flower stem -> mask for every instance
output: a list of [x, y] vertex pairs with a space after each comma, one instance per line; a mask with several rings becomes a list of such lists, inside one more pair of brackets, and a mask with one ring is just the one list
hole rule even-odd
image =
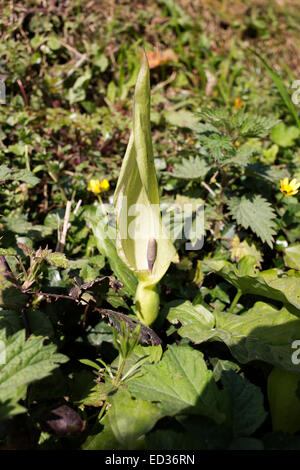
[[237, 289], [237, 292], [228, 310], [228, 312], [232, 313], [240, 298], [242, 294], [242, 291], [239, 289]]

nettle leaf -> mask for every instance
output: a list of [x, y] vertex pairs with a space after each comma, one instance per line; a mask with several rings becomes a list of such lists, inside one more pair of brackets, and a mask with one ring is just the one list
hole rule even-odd
[[231, 214], [236, 221], [246, 229], [250, 228], [262, 241], [267, 243], [272, 248], [274, 240], [272, 236], [276, 233], [275, 229], [276, 225], [275, 220], [275, 213], [270, 203], [260, 195], [255, 195], [254, 197], [244, 196], [240, 198], [236, 197], [230, 199], [228, 203]]
[[11, 402], [16, 404], [19, 399], [26, 393], [27, 386], [31, 383], [47, 376], [62, 363], [68, 361], [67, 357], [61, 354], [56, 354], [56, 346], [52, 344], [45, 346], [43, 344], [44, 338], [31, 336], [26, 342], [25, 330], [20, 330], [12, 336], [6, 338], [4, 331], [0, 331], [1, 344], [4, 348], [1, 352], [0, 375], [0, 410], [3, 403]]
[[278, 120], [273, 118], [256, 115], [252, 115], [244, 114], [241, 121], [239, 129], [240, 134], [244, 137], [264, 137], [268, 134], [270, 129], [276, 124], [278, 123]]
[[28, 184], [34, 186], [40, 182], [40, 178], [39, 178], [32, 174], [33, 173], [29, 171], [24, 169], [25, 170], [19, 170], [14, 172], [13, 174], [13, 178], [14, 180], [18, 180]]
[[145, 364], [142, 368], [142, 376], [132, 379], [128, 385], [130, 391], [133, 396], [146, 400], [160, 403], [160, 408], [163, 415], [168, 416], [173, 416], [177, 414], [198, 414], [209, 417], [218, 422], [222, 422], [224, 418], [223, 414], [219, 410], [219, 393], [211, 371], [207, 369], [202, 353], [189, 347], [171, 345], [165, 353], [161, 361], [156, 364]]
[[205, 150], [212, 156], [214, 160], [218, 162], [223, 163], [229, 159], [233, 158], [236, 154], [236, 150], [232, 144], [230, 138], [227, 136], [214, 133], [208, 136], [204, 135], [200, 135], [199, 139]]
[[264, 397], [259, 387], [253, 384], [243, 377], [237, 374], [232, 370], [228, 370], [222, 372], [221, 381], [227, 392], [229, 397], [228, 406], [228, 421], [233, 432], [234, 437], [249, 436], [264, 422], [267, 414], [264, 409]]
[[5, 181], [10, 180], [17, 181], [21, 181], [28, 184], [33, 186], [39, 183], [40, 179], [37, 177], [33, 175], [33, 173], [25, 169], [21, 170], [10, 169], [10, 168], [5, 165], [1, 165], [0, 168], [0, 180]]
[[204, 158], [196, 157], [191, 157], [190, 155], [189, 159], [184, 159], [179, 163], [175, 164], [173, 171], [169, 173], [175, 177], [181, 179], [204, 179], [210, 168], [208, 164]]
[[68, 266], [68, 261], [64, 253], [54, 252], [53, 253], [47, 254], [46, 260], [53, 266], [64, 268], [67, 268]]
[[110, 407], [104, 418], [100, 422], [104, 428], [97, 434], [90, 435], [82, 447], [85, 450], [108, 450], [112, 449], [121, 450], [132, 450], [142, 448], [144, 435], [152, 429], [156, 423], [162, 416], [160, 411], [157, 406], [147, 401], [138, 398], [134, 399], [130, 396], [129, 392], [125, 389], [120, 388], [117, 393], [109, 397]]

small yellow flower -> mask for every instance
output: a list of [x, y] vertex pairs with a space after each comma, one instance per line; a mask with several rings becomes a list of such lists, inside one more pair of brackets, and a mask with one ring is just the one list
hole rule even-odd
[[236, 97], [234, 103], [234, 108], [238, 110], [242, 109], [244, 105], [244, 104], [243, 100], [239, 97]]
[[108, 191], [110, 189], [110, 185], [108, 180], [107, 179], [103, 179], [101, 182], [99, 179], [91, 179], [88, 184], [88, 190], [93, 192], [95, 194], [99, 194], [102, 192]]
[[101, 184], [99, 180], [95, 179], [91, 179], [88, 184], [88, 190], [91, 191], [95, 194], [100, 194], [101, 190], [100, 184]]
[[108, 180], [107, 179], [103, 179], [100, 183], [100, 189], [105, 192], [106, 190], [107, 192], [110, 188], [110, 185]]
[[298, 183], [296, 178], [293, 178], [289, 183], [289, 178], [286, 177], [282, 180], [280, 180], [280, 185], [281, 185], [280, 189], [282, 193], [286, 196], [292, 196], [298, 193], [300, 185], [300, 183]]

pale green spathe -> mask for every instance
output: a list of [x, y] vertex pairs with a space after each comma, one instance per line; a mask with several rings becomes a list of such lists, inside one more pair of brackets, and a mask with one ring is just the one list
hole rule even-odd
[[[150, 122], [150, 76], [147, 58], [144, 52], [140, 70], [135, 87], [133, 117], [133, 127], [123, 162], [114, 197], [114, 203], [116, 211], [117, 225], [117, 248], [119, 256], [136, 275], [139, 281], [136, 296], [136, 309], [139, 317], [145, 324], [151, 324], [155, 319], [158, 313], [159, 301], [156, 285], [164, 275], [176, 254], [176, 250], [171, 241], [165, 228], [162, 223], [159, 204], [159, 195], [153, 155]], [[157, 252], [151, 275], [148, 269], [147, 252], [148, 243], [151, 238], [157, 241]]]

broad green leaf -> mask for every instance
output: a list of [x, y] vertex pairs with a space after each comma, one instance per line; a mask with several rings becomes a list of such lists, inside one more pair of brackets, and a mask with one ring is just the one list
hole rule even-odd
[[110, 407], [107, 413], [100, 423], [103, 427], [103, 430], [96, 434], [90, 435], [82, 447], [85, 450], [130, 450], [139, 449], [144, 447], [144, 435], [152, 429], [156, 423], [162, 416], [157, 406], [141, 399], [133, 399], [127, 390], [120, 388], [117, 393], [109, 397]]
[[204, 158], [196, 157], [191, 157], [190, 155], [189, 159], [184, 159], [179, 163], [175, 165], [173, 170], [170, 174], [176, 178], [185, 179], [204, 179], [210, 168], [208, 164]]
[[11, 175], [11, 169], [6, 165], [1, 165], [0, 168], [0, 180], [4, 181], [10, 179]]
[[194, 305], [189, 301], [184, 301], [178, 300], [171, 303], [170, 308], [168, 316], [169, 321], [174, 324], [180, 323], [186, 325], [190, 323], [199, 322], [204, 326], [202, 327], [212, 328], [214, 327], [215, 321], [214, 315], [207, 309], [202, 305]]
[[275, 223], [275, 213], [270, 203], [265, 199], [259, 195], [255, 195], [254, 197], [244, 196], [240, 198], [234, 197], [229, 200], [228, 204], [232, 215], [235, 220], [246, 229], [250, 228], [263, 242], [267, 242], [271, 249], [273, 244], [276, 224]]
[[292, 271], [283, 272], [276, 268], [258, 272], [257, 274], [249, 275], [242, 275], [233, 264], [223, 260], [210, 260], [206, 259], [205, 264], [223, 278], [245, 294], [251, 294], [258, 295], [281, 302], [285, 305], [296, 315], [300, 316], [300, 284], [299, 286], [300, 273]]
[[286, 265], [291, 268], [295, 269], [300, 270], [300, 244], [292, 244], [290, 245], [284, 249], [284, 260]]
[[179, 414], [198, 414], [209, 417], [218, 422], [222, 422], [224, 416], [219, 410], [219, 393], [213, 378], [212, 371], [207, 369], [202, 353], [189, 347], [171, 345], [165, 353], [161, 361], [156, 364], [147, 364], [142, 367], [142, 376], [133, 379], [127, 384], [132, 395], [142, 399], [160, 403], [160, 408], [163, 415], [172, 416]]
[[245, 378], [237, 374], [232, 370], [227, 370], [222, 373], [221, 381], [227, 393], [229, 399], [227, 403], [228, 409], [227, 417], [228, 423], [232, 429], [234, 437], [249, 436], [263, 423], [266, 417], [266, 413], [263, 406], [264, 398], [263, 394], [258, 386], [254, 385]]
[[299, 138], [300, 134], [300, 130], [298, 127], [294, 126], [286, 126], [282, 121], [272, 128], [270, 135], [271, 140], [276, 144], [282, 147], [292, 147], [295, 143], [295, 139]]
[[[253, 308], [241, 315], [236, 315], [225, 312], [214, 312], [216, 322], [214, 328], [207, 329], [198, 319], [190, 317], [190, 321], [186, 320], [180, 321], [182, 325], [177, 331], [183, 338], [188, 338], [197, 345], [210, 340], [218, 340], [224, 342], [230, 349], [233, 355], [239, 362], [244, 363], [255, 360], [260, 360], [277, 366], [281, 368], [299, 373], [299, 366], [292, 363], [292, 355], [294, 351], [292, 348], [292, 342], [300, 337], [300, 319], [284, 307], [280, 310], [265, 303], [261, 302], [256, 302]], [[175, 324], [171, 309], [168, 319]]]

